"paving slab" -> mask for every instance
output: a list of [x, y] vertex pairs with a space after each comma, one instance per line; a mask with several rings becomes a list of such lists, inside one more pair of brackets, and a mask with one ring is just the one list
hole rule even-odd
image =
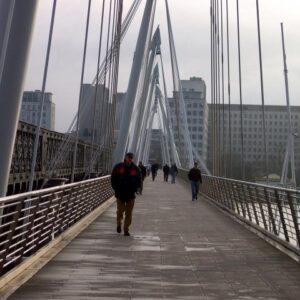
[[157, 299], [207, 300], [224, 299], [300, 299], [300, 268], [299, 264], [264, 241], [227, 216], [201, 197], [196, 201], [191, 201], [191, 193], [187, 184], [179, 180], [174, 184], [164, 182], [161, 172], [154, 182], [148, 177], [145, 182], [143, 194], [137, 198], [133, 214], [133, 223], [130, 229], [131, 236], [127, 237], [116, 233], [116, 205], [112, 206], [31, 279], [14, 293], [9, 299], [63, 299], [87, 300], [98, 299], [120, 300]]

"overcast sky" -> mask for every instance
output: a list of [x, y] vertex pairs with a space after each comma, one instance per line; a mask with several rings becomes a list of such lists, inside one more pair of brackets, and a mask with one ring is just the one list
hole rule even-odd
[[[65, 131], [68, 127], [76, 112], [78, 104], [80, 76], [87, 6], [88, 0], [58, 0], [52, 50], [50, 59], [49, 72], [46, 90], [53, 93], [53, 99], [56, 105], [56, 130]], [[300, 105], [299, 99], [300, 89], [300, 1], [290, 0], [261, 0], [260, 7], [265, 97], [266, 104], [284, 105], [286, 101], [285, 97], [280, 22], [284, 24], [291, 105]], [[170, 11], [181, 79], [187, 79], [193, 76], [202, 77], [207, 84], [207, 99], [210, 103], [210, 0], [169, 0]], [[240, 5], [240, 18], [243, 103], [261, 104], [258, 57], [258, 50], [255, 0], [241, 0]], [[25, 90], [41, 89], [46, 47], [48, 37], [52, 0], [39, 0], [39, 4], [33, 38], [32, 49], [29, 62]], [[126, 91], [142, 13], [146, 1], [143, 0], [138, 13], [121, 46], [120, 70], [118, 91]], [[99, 29], [99, 18], [101, 10], [100, 0], [93, 0], [92, 5], [92, 13], [84, 83], [90, 83], [96, 74], [97, 53]], [[231, 76], [232, 82], [232, 102], [239, 103], [237, 64], [236, 0], [228, 0], [230, 7], [229, 15]], [[164, 0], [157, 0], [155, 27], [159, 24], [162, 34], [162, 53], [164, 60], [169, 96], [172, 91], [172, 84]], [[124, 18], [133, 0], [124, 0]]]

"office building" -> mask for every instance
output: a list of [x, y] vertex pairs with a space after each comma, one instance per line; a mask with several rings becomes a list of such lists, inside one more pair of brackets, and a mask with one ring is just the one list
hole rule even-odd
[[[42, 99], [42, 93], [39, 89], [34, 91], [26, 91], [23, 93], [22, 104], [20, 115], [20, 120], [31, 124], [38, 125], [40, 110], [41, 103]], [[44, 101], [41, 126], [44, 128], [51, 130], [55, 130], [55, 105], [52, 101], [53, 93], [46, 92], [44, 95]]]
[[162, 153], [163, 149], [162, 148], [162, 130], [160, 129], [152, 129], [150, 146], [148, 162], [144, 162], [152, 164], [157, 163], [161, 165], [164, 163]]
[[[99, 145], [107, 142], [108, 132], [110, 129], [110, 124], [112, 113], [112, 106], [109, 101], [110, 93], [108, 89], [102, 85], [98, 85], [97, 90], [95, 85], [89, 84], [83, 84], [82, 95], [82, 107], [80, 112], [79, 133], [80, 138], [88, 142], [93, 142]], [[97, 92], [97, 96], [95, 96]]]
[[[262, 105], [246, 105], [244, 104], [242, 108], [243, 112], [243, 149], [246, 172], [259, 176], [265, 175], [265, 159], [266, 161], [263, 128], [262, 109]], [[265, 118], [267, 154], [269, 162], [268, 174], [275, 173], [280, 176], [286, 149], [289, 129], [288, 120], [288, 115], [286, 106], [267, 105], [265, 108]], [[233, 165], [237, 168], [241, 167], [242, 142], [241, 137], [241, 122], [240, 105], [236, 104], [230, 104], [231, 118], [229, 127], [229, 107], [227, 103], [224, 106], [224, 124], [223, 121], [223, 106], [220, 104], [220, 122], [221, 126], [220, 135], [220, 146], [225, 152], [225, 158], [228, 163], [230, 151], [230, 138], [229, 134], [231, 133], [231, 152], [233, 160]], [[291, 106], [292, 122], [295, 134], [294, 142], [295, 164], [296, 171], [300, 171], [300, 106]], [[212, 141], [213, 137], [212, 119], [210, 113], [210, 126], [209, 155], [210, 153], [209, 161], [212, 161], [213, 149]], [[214, 109], [210, 103], [209, 107], [211, 112]], [[224, 147], [222, 142], [223, 138], [223, 127], [224, 129]]]
[[[181, 80], [183, 95], [187, 117], [188, 128], [190, 133], [190, 137], [193, 149], [201, 158], [204, 163], [207, 159], [208, 130], [208, 105], [206, 101], [206, 86], [204, 80], [198, 77], [192, 77], [188, 80]], [[169, 99], [169, 103], [170, 109], [171, 119], [173, 126], [174, 138], [176, 144], [179, 144], [178, 132], [177, 127], [173, 125], [177, 123], [176, 122], [177, 115], [174, 97]], [[195, 156], [193, 160], [198, 160]]]

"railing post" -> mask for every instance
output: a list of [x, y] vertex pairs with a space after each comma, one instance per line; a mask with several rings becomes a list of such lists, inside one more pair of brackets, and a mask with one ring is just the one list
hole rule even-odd
[[220, 186], [221, 181], [220, 178], [216, 178], [215, 180], [216, 190], [215, 188], [217, 195], [218, 196], [216, 198], [217, 202], [223, 206], [223, 200], [222, 193], [221, 184]]
[[250, 198], [250, 195], [248, 193], [248, 184], [246, 187], [245, 184], [243, 184], [242, 187], [243, 193], [244, 191], [245, 198], [247, 198], [245, 201], [246, 208], [248, 215], [250, 223], [251, 221], [252, 223], [252, 216], [250, 212], [248, 199]]
[[213, 189], [213, 198], [219, 202], [218, 197], [218, 185], [217, 180], [215, 177], [213, 180], [214, 184], [213, 185], [214, 188]]
[[233, 198], [235, 203], [235, 207], [236, 205], [238, 215], [241, 215], [240, 211], [239, 200], [238, 202], [239, 196], [237, 189], [237, 184], [235, 183], [232, 184], [233, 194]]
[[225, 205], [228, 209], [232, 210], [232, 204], [230, 196], [230, 194], [228, 194], [228, 192], [227, 188], [228, 182], [226, 180], [222, 180], [223, 187], [225, 194], [226, 198], [225, 196], [225, 201], [226, 201]]
[[259, 221], [256, 209], [255, 204], [252, 193], [252, 191], [249, 185], [248, 184], [247, 190], [248, 188], [248, 192], [252, 206], [253, 211], [255, 218], [256, 223], [259, 227], [259, 224], [260, 226]]
[[226, 182], [223, 178], [222, 180], [221, 178], [220, 183], [222, 187], [222, 189], [224, 196], [224, 202], [223, 200], [224, 205], [226, 208], [230, 208], [231, 207], [227, 204], [229, 203], [226, 187]]
[[237, 183], [238, 189], [238, 197], [240, 204], [242, 212], [244, 218], [246, 219], [246, 211], [244, 205], [244, 200], [243, 187], [243, 183], [239, 183], [238, 185]]
[[220, 183], [222, 190], [223, 200], [223, 204], [225, 207], [230, 209], [230, 207], [227, 193], [226, 186], [226, 181], [222, 178], [221, 180], [220, 178]]
[[226, 186], [227, 192], [229, 196], [228, 196], [230, 200], [231, 208], [232, 211], [235, 212], [235, 208], [236, 206], [234, 200], [234, 196], [232, 188], [233, 184], [232, 181], [228, 181], [230, 182], [226, 182]]
[[209, 177], [207, 181], [209, 182], [207, 182], [207, 186], [206, 190], [208, 191], [206, 191], [208, 196], [210, 197], [212, 196], [212, 192], [210, 191], [212, 191], [213, 181], [211, 177]]
[[210, 177], [209, 179], [208, 177], [208, 183], [207, 194], [210, 198], [212, 195], [213, 181], [214, 180]]
[[278, 190], [275, 189], [275, 196], [277, 204], [277, 205], [279, 212], [282, 225], [283, 228], [286, 241], [289, 242], [289, 237], [288, 232], [286, 226], [284, 215], [283, 211], [282, 206], [279, 195]]
[[[296, 234], [298, 248], [300, 244], [300, 232], [298, 220], [296, 211], [295, 210], [295, 203], [294, 205], [293, 200], [290, 194], [290, 192], [288, 192], [287, 195], [288, 201], [290, 208], [294, 224], [294, 226]], [[299, 207], [298, 203], [297, 206], [298, 207]]]
[[272, 225], [274, 234], [278, 236], [278, 231], [277, 233], [276, 225], [273, 213], [272, 208], [269, 197], [268, 192], [265, 187], [264, 189], [265, 199], [266, 199], [269, 215], [270, 220]]
[[266, 220], [263, 207], [261, 201], [260, 197], [259, 196], [258, 189], [259, 188], [255, 187], [255, 191], [257, 200], [259, 205], [262, 218], [265, 230], [268, 230], [268, 226]]

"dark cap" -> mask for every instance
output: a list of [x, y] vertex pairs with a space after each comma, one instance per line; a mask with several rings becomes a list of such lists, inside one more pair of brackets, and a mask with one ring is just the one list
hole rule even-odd
[[127, 152], [129, 153], [126, 153], [125, 157], [132, 158], [134, 157], [134, 154], [131, 152]]

